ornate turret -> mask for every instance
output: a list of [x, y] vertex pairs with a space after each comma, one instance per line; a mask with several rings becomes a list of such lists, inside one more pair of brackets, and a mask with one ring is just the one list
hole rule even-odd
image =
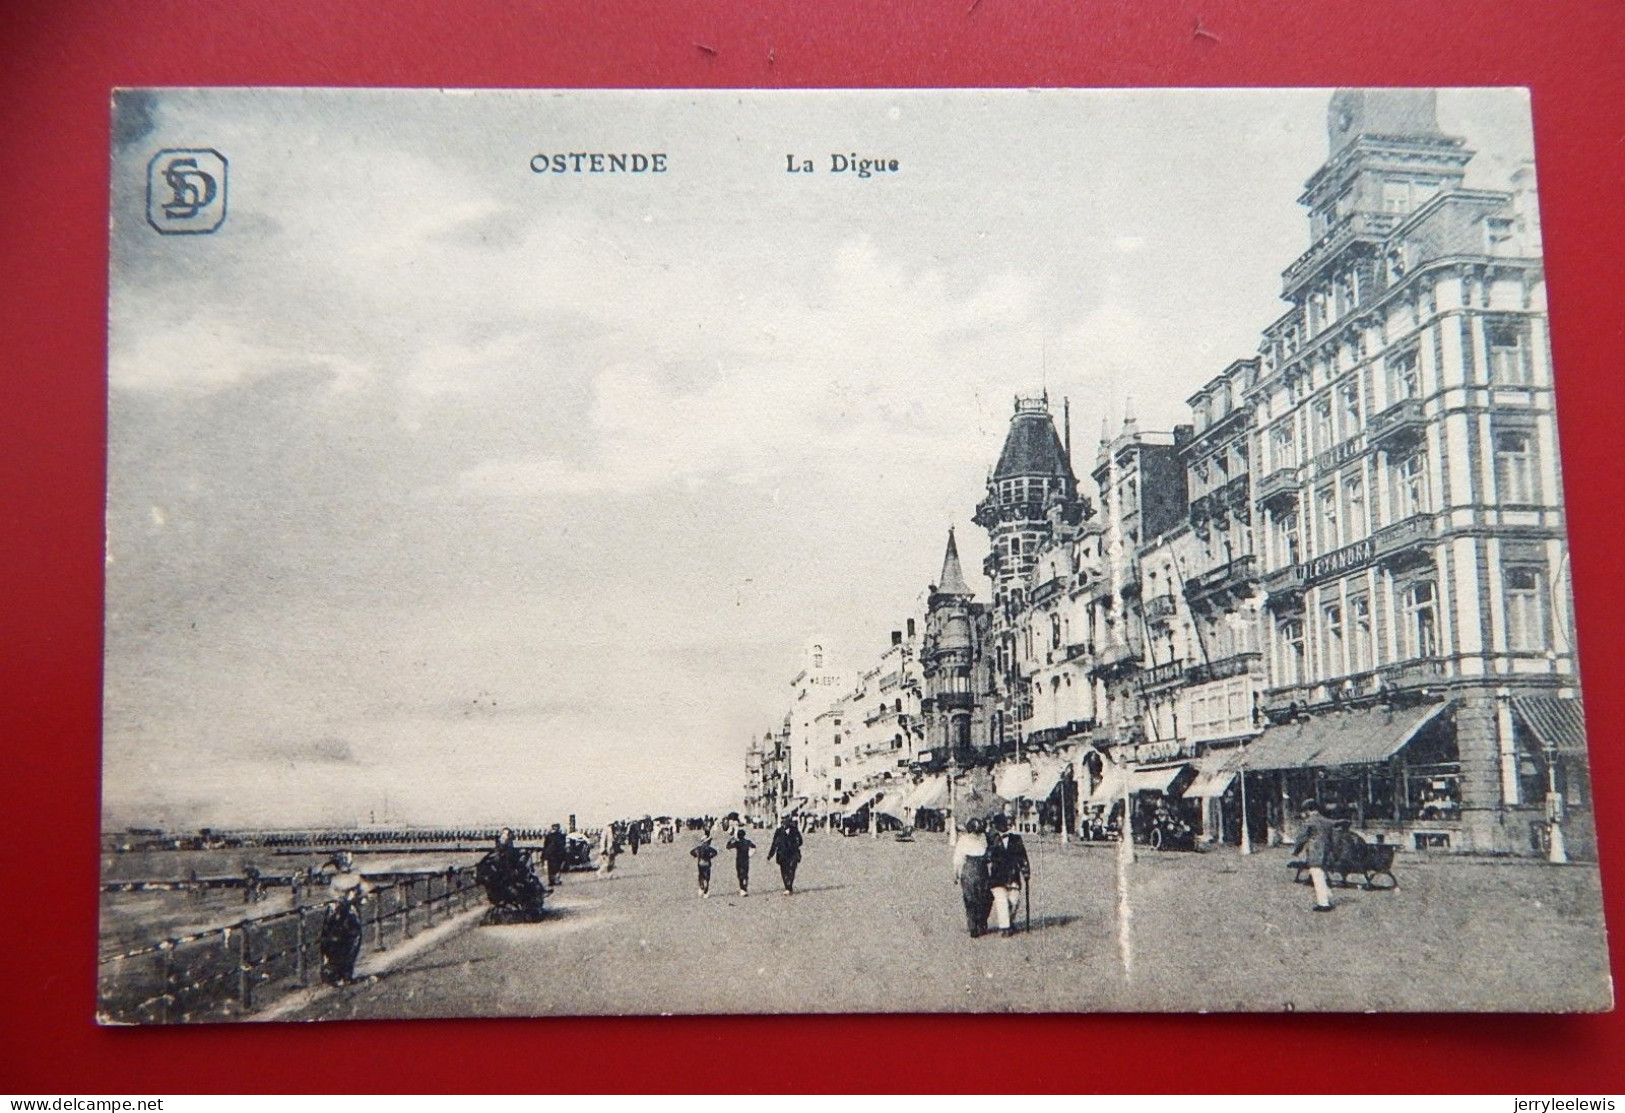
[[994, 583], [995, 602], [1006, 599], [1010, 591], [1021, 586], [1031, 568], [1034, 554], [1059, 521], [1075, 523], [1091, 515], [1087, 500], [1080, 497], [1067, 448], [1054, 424], [1047, 395], [1018, 397], [1005, 443], [988, 483], [986, 498], [978, 506], [974, 521], [989, 532], [991, 547], [984, 569]]
[[974, 725], [981, 714], [976, 693], [986, 688], [976, 680], [979, 663], [985, 668], [983, 649], [989, 619], [985, 605], [976, 602], [962, 570], [954, 532], [950, 529], [941, 574], [929, 593], [921, 655], [922, 677], [922, 710], [928, 748], [938, 760], [947, 760], [950, 754], [965, 758], [987, 733]]
[[1430, 90], [1382, 89], [1342, 89], [1333, 94], [1327, 115], [1329, 159], [1307, 182], [1299, 201], [1310, 210], [1311, 248], [1284, 272], [1283, 297], [1310, 307], [1309, 334], [1370, 296], [1386, 237], [1410, 214], [1440, 193], [1460, 188], [1473, 153], [1465, 148], [1463, 140], [1443, 134], [1436, 117], [1437, 92]]
[[954, 530], [950, 528], [942, 571], [937, 583], [935, 595], [969, 597], [974, 594], [965, 581], [957, 548]]

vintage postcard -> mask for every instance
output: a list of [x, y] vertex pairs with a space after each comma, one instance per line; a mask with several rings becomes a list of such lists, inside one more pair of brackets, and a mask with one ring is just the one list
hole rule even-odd
[[1571, 595], [1529, 98], [1522, 89], [726, 92], [165, 89], [120, 91], [113, 102], [104, 814], [99, 1017], [106, 1023], [625, 1013], [1250, 1010], [1583, 1011], [1612, 1006]]

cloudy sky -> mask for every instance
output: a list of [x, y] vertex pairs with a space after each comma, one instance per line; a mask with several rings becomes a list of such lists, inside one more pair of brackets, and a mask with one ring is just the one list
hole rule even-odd
[[[986, 539], [969, 521], [1018, 391], [1072, 397], [1074, 438], [1087, 446], [1130, 397], [1143, 427], [1171, 426], [1192, 389], [1256, 347], [1259, 329], [1279, 314], [1279, 271], [1308, 245], [1298, 194], [1325, 154], [1325, 93], [529, 93], [171, 91], [122, 95], [114, 119], [105, 812], [113, 824], [525, 821], [723, 807], [740, 796], [743, 746], [780, 718], [805, 645], [818, 639], [848, 663], [869, 660], [918, 604], [954, 523], [975, 585]], [[144, 221], [147, 161], [163, 147], [213, 147], [230, 159], [229, 218], [211, 236], [157, 236]], [[1530, 146], [1522, 93], [1445, 93], [1441, 121], [1479, 151], [1473, 183], [1494, 186]], [[663, 150], [665, 175], [534, 175], [533, 153]], [[864, 180], [826, 172], [833, 152], [898, 159], [900, 171]], [[817, 174], [787, 174], [790, 153], [814, 159]]]

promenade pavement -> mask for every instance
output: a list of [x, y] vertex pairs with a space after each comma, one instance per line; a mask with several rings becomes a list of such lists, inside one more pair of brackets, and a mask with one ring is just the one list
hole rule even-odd
[[399, 963], [374, 982], [322, 994], [291, 1017], [307, 1019], [503, 1015], [808, 1011], [1371, 1010], [1508, 1010], [1601, 1009], [1610, 1002], [1598, 874], [1593, 866], [1401, 855], [1398, 892], [1337, 891], [1337, 911], [1313, 915], [1308, 887], [1293, 884], [1281, 847], [1247, 857], [1228, 847], [1199, 854], [1140, 851], [1127, 870], [1132, 961], [1124, 968], [1115, 848], [1030, 841], [1035, 870], [1030, 934], [969, 938], [943, 835], [923, 835], [915, 842], [809, 835], [796, 895], [781, 893], [775, 867], [757, 854], [750, 897], [737, 896], [730, 853], [717, 860], [711, 898], [697, 897], [689, 838], [622, 856], [612, 878], [570, 874], [549, 901], [554, 914], [540, 924], [469, 928]]

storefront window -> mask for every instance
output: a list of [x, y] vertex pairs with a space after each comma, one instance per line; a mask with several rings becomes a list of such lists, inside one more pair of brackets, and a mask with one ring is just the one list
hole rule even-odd
[[1459, 762], [1407, 767], [1405, 774], [1405, 806], [1408, 818], [1425, 821], [1432, 820], [1453, 820], [1459, 818], [1461, 803]]

